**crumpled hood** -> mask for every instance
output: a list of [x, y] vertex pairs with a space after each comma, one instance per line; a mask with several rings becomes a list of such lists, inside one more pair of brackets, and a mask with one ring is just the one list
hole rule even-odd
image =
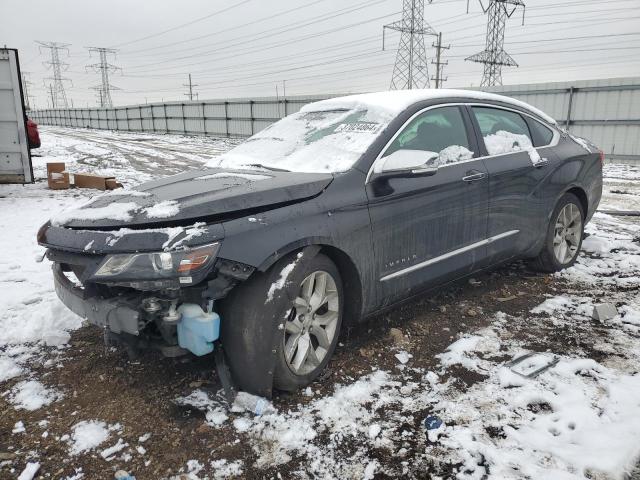
[[319, 195], [331, 182], [334, 176], [324, 173], [309, 173], [213, 169], [193, 171], [145, 183], [132, 190], [115, 190], [95, 198], [86, 204], [71, 210], [64, 211], [51, 219], [52, 225], [80, 229], [110, 229], [127, 226], [137, 228], [185, 225], [198, 221], [212, 222], [225, 220], [225, 215], [236, 217], [240, 215], [263, 211], [279, 205], [298, 202]]

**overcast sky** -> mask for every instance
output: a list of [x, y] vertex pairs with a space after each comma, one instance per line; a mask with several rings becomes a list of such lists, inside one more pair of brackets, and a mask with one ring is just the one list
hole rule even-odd
[[[118, 48], [117, 55], [109, 60], [123, 70], [111, 73], [112, 83], [122, 89], [112, 92], [114, 104], [121, 105], [164, 100], [185, 100], [187, 76], [190, 72], [200, 99], [275, 95], [277, 86], [281, 95], [284, 81], [287, 95], [385, 90], [389, 88], [399, 34], [387, 31], [386, 51], [382, 51], [382, 26], [401, 18], [402, 0], [278, 0], [187, 0], [173, 1], [3, 0], [0, 18], [0, 44], [19, 49], [22, 70], [28, 72], [36, 107], [46, 107], [50, 72], [42, 63], [50, 59], [48, 50], [39, 51], [36, 40], [69, 43], [68, 52], [62, 52], [61, 60], [69, 65], [65, 74], [68, 97], [78, 106], [96, 106], [97, 94], [90, 87], [100, 84], [100, 75], [85, 67], [99, 60], [95, 54], [90, 56], [86, 46]], [[503, 84], [510, 84], [632, 76], [640, 76], [640, 0], [568, 0], [563, 3], [549, 0], [527, 0], [525, 26], [519, 9], [507, 23], [505, 49], [519, 64], [519, 68], [503, 68]], [[483, 66], [463, 59], [484, 49], [486, 20], [478, 0], [471, 0], [468, 14], [466, 0], [437, 0], [425, 6], [425, 20], [443, 35], [443, 43], [452, 47], [444, 52], [446, 87], [478, 86]], [[429, 62], [435, 55], [432, 37], [426, 39]]]

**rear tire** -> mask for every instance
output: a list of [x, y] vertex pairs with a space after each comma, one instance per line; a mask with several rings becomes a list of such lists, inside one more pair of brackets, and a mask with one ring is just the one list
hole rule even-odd
[[585, 213], [579, 199], [571, 193], [567, 193], [561, 197], [552, 213], [545, 239], [544, 245], [539, 255], [532, 262], [532, 266], [537, 270], [549, 273], [556, 272], [569, 267], [575, 263], [581, 248], [584, 231], [584, 223]]

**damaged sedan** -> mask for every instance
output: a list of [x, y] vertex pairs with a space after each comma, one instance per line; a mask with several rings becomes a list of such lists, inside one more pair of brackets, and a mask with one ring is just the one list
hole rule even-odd
[[597, 209], [602, 189], [602, 153], [588, 141], [567, 134], [546, 114], [520, 101], [488, 93], [451, 90], [411, 90], [358, 95], [315, 102], [258, 133], [201, 169], [153, 181], [128, 190], [108, 192], [77, 208], [60, 213], [39, 229], [38, 238], [52, 264], [56, 291], [63, 304], [132, 350], [153, 346], [168, 356], [216, 354], [227, 365], [238, 388], [269, 397], [274, 389], [293, 391], [314, 381], [330, 361], [342, 329], [413, 296], [485, 269], [518, 258], [527, 258], [540, 271], [551, 272], [572, 266], [579, 254], [585, 226]]

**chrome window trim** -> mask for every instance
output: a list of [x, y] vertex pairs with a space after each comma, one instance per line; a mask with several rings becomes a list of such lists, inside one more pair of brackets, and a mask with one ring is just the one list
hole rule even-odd
[[[540, 120], [531, 114], [517, 109], [481, 102], [453, 102], [428, 106], [418, 111], [407, 120], [403, 124], [386, 144], [371, 165], [368, 171], [365, 181], [365, 185], [369, 183], [372, 175], [374, 166], [384, 155], [384, 154], [393, 142], [407, 126], [412, 121], [418, 116], [425, 112], [436, 108], [450, 106], [464, 106], [475, 107], [473, 106], [499, 109], [513, 112], [521, 115], [525, 115], [552, 130], [553, 134], [552, 140], [549, 144], [533, 148], [541, 149], [554, 147], [558, 145], [561, 135], [557, 127], [549, 125], [547, 123]], [[519, 152], [505, 152], [507, 153], [474, 157], [470, 159], [454, 163], [439, 166], [438, 169], [470, 162], [472, 161], [489, 159], [513, 154]], [[484, 143], [484, 136], [482, 140]]]
[[494, 242], [501, 239], [514, 235], [520, 232], [519, 230], [510, 230], [474, 243], [446, 253], [419, 263], [384, 276], [378, 280], [382, 282], [399, 277], [434, 264], [457, 255]]
[[[533, 115], [516, 109], [515, 109], [486, 103], [477, 102], [467, 103], [468, 106], [473, 107], [475, 106], [480, 107], [491, 108], [509, 111], [522, 115], [524, 115], [552, 130], [553, 136], [550, 143], [539, 147], [534, 147], [536, 150], [546, 148], [554, 147], [558, 145], [561, 135], [557, 128], [555, 128], [540, 120]], [[508, 152], [500, 154], [482, 156], [476, 159], [488, 159], [521, 152], [522, 151], [516, 151], [514, 152]], [[485, 137], [481, 136], [483, 143]], [[485, 148], [486, 150], [486, 143]]]

